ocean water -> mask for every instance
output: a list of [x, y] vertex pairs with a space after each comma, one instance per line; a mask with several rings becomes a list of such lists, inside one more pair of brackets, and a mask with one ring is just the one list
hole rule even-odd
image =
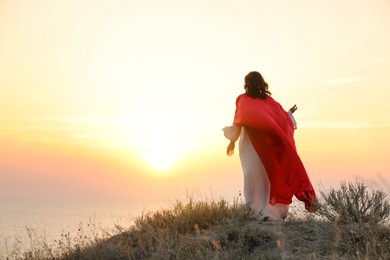
[[55, 243], [55, 240], [61, 239], [61, 234], [65, 234], [69, 233], [72, 236], [76, 235], [80, 226], [84, 230], [88, 227], [93, 226], [95, 232], [111, 231], [118, 225], [124, 228], [128, 228], [133, 224], [133, 220], [144, 212], [156, 210], [160, 207], [154, 202], [147, 203], [134, 201], [64, 201], [42, 200], [0, 200], [0, 259], [4, 259], [13, 250], [22, 250], [30, 249], [38, 241], [44, 241], [49, 244]]

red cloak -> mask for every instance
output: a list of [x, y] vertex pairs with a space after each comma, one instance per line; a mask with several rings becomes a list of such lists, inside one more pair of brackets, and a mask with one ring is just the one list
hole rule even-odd
[[236, 101], [236, 110], [234, 119], [234, 123], [245, 127], [254, 148], [265, 167], [270, 183], [270, 204], [274, 205], [275, 203], [291, 204], [293, 194], [301, 201], [305, 202], [306, 209], [311, 211], [316, 209], [316, 195], [303, 164], [296, 150], [295, 144], [293, 136], [294, 132], [294, 128], [288, 113], [283, 109], [281, 105], [272, 98], [268, 96], [266, 99], [252, 98], [245, 94], [241, 94]]

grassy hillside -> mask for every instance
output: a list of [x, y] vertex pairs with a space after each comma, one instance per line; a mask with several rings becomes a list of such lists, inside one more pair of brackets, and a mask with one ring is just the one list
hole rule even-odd
[[71, 238], [66, 234], [54, 245], [41, 244], [26, 252], [13, 252], [8, 259], [390, 259], [390, 206], [385, 194], [380, 190], [369, 192], [363, 183], [341, 183], [340, 188], [321, 193], [319, 201], [320, 209], [315, 213], [308, 213], [301, 210], [292, 210], [286, 221], [274, 222], [264, 222], [244, 204], [238, 201], [229, 203], [223, 199], [216, 201], [197, 200], [190, 198], [185, 202], [176, 201], [172, 208], [144, 214], [136, 219], [134, 225], [127, 229], [119, 228], [113, 233], [107, 233], [102, 237], [87, 235], [79, 230], [78, 236]]

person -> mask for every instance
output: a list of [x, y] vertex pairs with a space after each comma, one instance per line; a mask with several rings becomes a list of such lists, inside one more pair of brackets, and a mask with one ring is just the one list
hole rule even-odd
[[296, 104], [286, 112], [279, 103], [272, 98], [267, 84], [260, 73], [254, 70], [245, 76], [245, 93], [238, 96], [236, 100], [236, 108], [233, 125], [223, 128], [224, 136], [231, 141], [227, 148], [227, 155], [231, 156], [234, 152], [235, 143], [239, 138], [239, 154], [244, 177], [244, 199], [252, 207], [254, 211], [261, 214], [263, 220], [285, 220], [294, 194], [299, 200], [304, 202], [307, 211], [316, 211], [316, 195], [302, 162], [297, 152], [293, 136], [296, 124], [293, 114], [297, 109]]

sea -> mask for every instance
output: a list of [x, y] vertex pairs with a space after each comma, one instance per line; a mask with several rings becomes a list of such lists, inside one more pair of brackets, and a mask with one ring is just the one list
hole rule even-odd
[[90, 200], [86, 201], [66, 200], [0, 200], [0, 259], [5, 259], [13, 252], [22, 252], [32, 248], [43, 242], [49, 245], [54, 245], [66, 234], [72, 237], [77, 235], [80, 231], [88, 235], [96, 235], [113, 234], [120, 229], [126, 229], [133, 225], [135, 219], [143, 214], [161, 208], [157, 202], [147, 202], [120, 200]]

